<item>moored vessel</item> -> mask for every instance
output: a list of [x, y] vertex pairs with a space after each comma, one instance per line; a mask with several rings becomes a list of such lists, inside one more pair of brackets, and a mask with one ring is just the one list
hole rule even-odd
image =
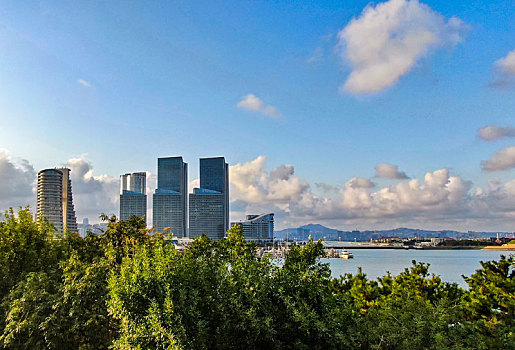
[[345, 249], [344, 248], [340, 254], [340, 258], [344, 259], [348, 259], [353, 258], [353, 254], [350, 252], [349, 252]]

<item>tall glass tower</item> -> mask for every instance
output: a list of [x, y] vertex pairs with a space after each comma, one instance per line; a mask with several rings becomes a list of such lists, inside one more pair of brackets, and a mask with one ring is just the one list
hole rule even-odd
[[146, 172], [137, 172], [135, 173], [128, 173], [120, 176], [120, 220], [128, 220], [133, 215], [146, 219], [147, 196], [146, 195]]
[[225, 157], [217, 157], [213, 158], [200, 158], [200, 188], [195, 188], [194, 193], [190, 194], [190, 211], [189, 215], [190, 227], [190, 237], [197, 237], [205, 233], [209, 237], [213, 239], [222, 239], [229, 228], [229, 174], [228, 165], [225, 161]]
[[182, 156], [174, 157], [158, 158], [158, 185], [153, 196], [153, 226], [159, 233], [169, 229], [176, 237], [187, 237], [187, 202], [188, 180], [187, 163], [184, 162]]
[[70, 176], [70, 169], [66, 168], [56, 168], [52, 169], [45, 169], [38, 172], [37, 197], [37, 221], [39, 222], [44, 219], [53, 224], [56, 229], [60, 232], [68, 230], [74, 232], [78, 232], [76, 217], [73, 203], [72, 192], [72, 186]]

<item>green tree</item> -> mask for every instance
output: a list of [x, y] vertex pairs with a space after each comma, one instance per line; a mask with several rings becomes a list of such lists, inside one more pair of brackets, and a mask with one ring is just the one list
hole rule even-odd
[[61, 249], [54, 249], [54, 239], [59, 238], [59, 234], [55, 231], [51, 225], [42, 223], [38, 225], [33, 219], [33, 216], [28, 207], [18, 211], [17, 216], [12, 208], [4, 213], [4, 219], [0, 223], [0, 298], [2, 299], [8, 294], [10, 289], [23, 279], [27, 273], [56, 268], [61, 257]]
[[512, 254], [509, 258], [503, 256], [497, 261], [481, 262], [482, 268], [478, 270], [471, 276], [465, 279], [469, 286], [469, 292], [465, 294], [462, 305], [464, 322], [462, 328], [463, 333], [476, 335], [473, 341], [474, 345], [484, 349], [515, 349], [515, 258]]

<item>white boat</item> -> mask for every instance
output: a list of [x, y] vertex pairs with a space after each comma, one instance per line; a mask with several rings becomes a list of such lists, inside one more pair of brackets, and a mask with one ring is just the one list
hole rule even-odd
[[348, 250], [343, 249], [341, 253], [340, 254], [340, 258], [345, 259], [349, 259], [353, 258], [353, 254], [352, 253], [347, 251]]

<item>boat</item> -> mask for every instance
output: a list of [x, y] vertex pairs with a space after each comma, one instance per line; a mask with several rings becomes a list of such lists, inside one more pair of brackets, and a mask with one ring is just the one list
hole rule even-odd
[[339, 254], [335, 249], [331, 248], [330, 250], [326, 252], [326, 257], [329, 258], [339, 258]]
[[343, 249], [341, 253], [340, 254], [340, 258], [345, 259], [349, 259], [353, 258], [353, 254], [352, 253], [347, 251], [348, 250]]

